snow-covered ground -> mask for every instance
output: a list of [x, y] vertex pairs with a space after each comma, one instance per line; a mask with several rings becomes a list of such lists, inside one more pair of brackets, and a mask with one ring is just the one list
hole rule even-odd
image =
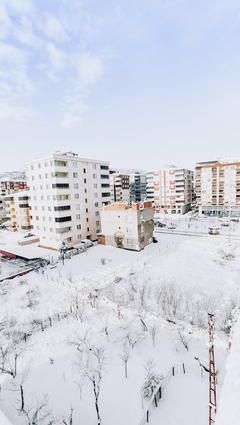
[[[14, 375], [15, 369], [14, 359], [17, 354], [17, 374], [14, 378], [8, 373], [1, 374], [2, 388], [0, 395], [0, 409], [14, 425], [23, 425], [27, 423], [24, 414], [20, 415], [20, 384], [24, 389], [25, 406], [35, 406], [47, 393], [49, 410], [62, 424], [63, 416], [69, 425], [69, 414], [73, 408], [73, 424], [95, 425], [97, 421], [92, 383], [87, 376], [97, 348], [104, 347], [104, 364], [100, 389], [99, 407], [103, 425], [139, 425], [148, 400], [142, 406], [141, 387], [144, 381], [146, 360], [154, 358], [156, 374], [166, 376], [173, 365], [185, 364], [187, 373], [172, 377], [159, 405], [153, 412], [151, 418], [152, 423], [183, 424], [204, 423], [208, 409], [208, 388], [206, 379], [201, 380], [197, 358], [208, 367], [208, 343], [207, 312], [214, 312], [215, 330], [215, 354], [218, 373], [218, 397], [221, 391], [225, 373], [225, 364], [228, 353], [228, 335], [238, 300], [240, 246], [235, 240], [229, 244], [224, 240], [162, 234], [155, 233], [159, 243], [152, 244], [139, 253], [103, 246], [96, 246], [54, 267], [50, 265], [39, 273], [35, 272], [0, 284], [0, 301], [1, 347], [9, 350], [5, 357], [5, 369]], [[127, 353], [130, 357], [127, 363], [128, 375], [126, 379], [122, 356]], [[193, 420], [197, 411], [199, 422]]]

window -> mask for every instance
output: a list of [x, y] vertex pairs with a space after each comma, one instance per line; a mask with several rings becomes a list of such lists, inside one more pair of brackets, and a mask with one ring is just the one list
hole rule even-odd
[[144, 243], [144, 237], [145, 236], [141, 237], [141, 244]]
[[69, 221], [71, 221], [71, 216], [68, 216], [64, 217], [57, 217], [55, 218], [55, 222], [58, 223]]
[[48, 162], [44, 162], [44, 167], [48, 167]]
[[108, 192], [104, 193], [102, 193], [102, 197], [110, 197], [110, 193]]
[[78, 236], [77, 234], [77, 239], [80, 240], [82, 239], [82, 235], [80, 233]]
[[133, 232], [132, 228], [128, 227], [126, 227], [126, 233], [130, 234], [134, 233]]
[[95, 217], [98, 217], [99, 215], [99, 211], [96, 211], [95, 213]]
[[109, 166], [104, 165], [100, 165], [100, 169], [103, 170], [108, 170], [109, 168]]
[[37, 208], [39, 207], [35, 206], [35, 210], [39, 209]]
[[93, 179], [97, 179], [97, 174], [93, 174]]
[[66, 189], [64, 188], [68, 189], [69, 188], [69, 184], [67, 183], [59, 183], [55, 184], [52, 184], [52, 188], [55, 189]]
[[34, 196], [34, 200], [38, 199], [36, 198], [38, 197]]
[[80, 204], [76, 204], [76, 210], [79, 210], [80, 208]]
[[126, 216], [126, 222], [132, 222], [132, 216]]
[[87, 231], [88, 233], [90, 228], [88, 227], [87, 227]]
[[45, 209], [43, 205], [42, 207], [42, 211], [46, 210]]
[[37, 230], [40, 230], [40, 228], [41, 227], [37, 226]]
[[98, 219], [96, 222], [96, 226], [100, 226], [100, 221]]
[[41, 168], [41, 164], [39, 162], [38, 167], [39, 168]]
[[81, 224], [78, 224], [77, 226], [77, 230], [80, 230], [81, 228]]
[[97, 187], [97, 183], [96, 183], [93, 185], [96, 190]]
[[95, 207], [98, 207], [98, 202], [95, 202]]
[[108, 184], [101, 184], [101, 188], [107, 188], [111, 186]]
[[50, 196], [48, 194], [47, 199], [48, 200], [50, 200]]
[[93, 169], [96, 169], [97, 168], [95, 163], [94, 165], [93, 163]]
[[52, 209], [52, 207], [50, 206], [48, 206], [48, 211], [51, 211]]
[[83, 173], [86, 173], [86, 169], [84, 167], [83, 169]]
[[34, 170], [34, 165], [31, 165], [31, 170]]
[[36, 220], [39, 220], [39, 216], [36, 216]]
[[145, 232], [144, 231], [144, 227], [145, 226], [141, 225], [141, 233]]
[[53, 228], [50, 228], [50, 232], [53, 232]]
[[57, 160], [53, 160], [52, 162], [51, 160], [51, 166], [68, 166], [68, 163], [64, 161]]
[[78, 173], [73, 173], [73, 178], [78, 178]]
[[86, 213], [88, 213], [88, 208], [86, 208]]
[[39, 179], [43, 178], [42, 177], [40, 173], [39, 175]]
[[46, 186], [46, 189], [49, 189], [50, 187], [50, 185], [48, 183]]
[[96, 232], [96, 234], [100, 233], [100, 229], [97, 229]]
[[41, 200], [45, 199], [43, 198], [45, 197], [41, 196]]
[[[71, 208], [71, 206], [69, 205], [65, 205], [67, 206], [56, 206], [54, 207], [54, 211], [59, 211], [70, 210]], [[50, 206], [49, 208], [51, 208]]]
[[80, 218], [80, 214], [77, 214], [76, 217], [77, 220], [80, 220], [81, 216]]
[[127, 245], [133, 245], [133, 239], [127, 239]]
[[32, 180], [34, 180], [34, 176], [32, 176]]
[[87, 193], [87, 189], [86, 188], [84, 189], [85, 193]]
[[44, 227], [44, 232], [46, 232], [46, 227]]
[[43, 190], [43, 186], [41, 184], [40, 186], [40, 190]]
[[74, 189], [78, 189], [79, 185], [78, 187], [78, 183], [74, 183]]
[[87, 198], [85, 198], [85, 203], [87, 203]]
[[79, 199], [79, 194], [75, 194], [75, 199]]
[[101, 175], [101, 178], [104, 179], [109, 179], [109, 175], [107, 174], [105, 175]]
[[53, 200], [61, 201], [64, 200], [70, 200], [70, 195], [53, 195]]
[[49, 217], [49, 221], [52, 221], [52, 217]]
[[48, 178], [49, 176], [49, 174], [47, 173], [45, 173], [45, 178]]
[[77, 162], [73, 162], [73, 168], [77, 168]]
[[86, 185], [86, 178], [84, 178], [84, 182]]
[[43, 218], [43, 221], [45, 221], [45, 215]]
[[98, 193], [94, 193], [94, 196], [95, 198], [98, 197]]
[[87, 216], [86, 221], [89, 222], [89, 218]]

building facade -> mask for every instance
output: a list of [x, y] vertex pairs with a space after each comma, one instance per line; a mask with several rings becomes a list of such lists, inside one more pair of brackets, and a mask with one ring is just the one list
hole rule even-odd
[[144, 202], [142, 203], [132, 203], [131, 208], [129, 204], [117, 203], [103, 207], [101, 211], [101, 234], [99, 237], [99, 243], [105, 245], [109, 245], [120, 248], [139, 251], [152, 242], [154, 223], [154, 211], [151, 202]]
[[216, 160], [203, 162], [199, 162], [196, 166], [196, 199], [200, 214], [204, 214], [222, 216], [228, 216], [231, 209], [231, 216], [240, 216], [240, 160], [235, 159], [217, 158]]
[[0, 225], [7, 220], [7, 215], [6, 208], [5, 204], [4, 199], [3, 197], [0, 197]]
[[27, 182], [24, 180], [11, 180], [8, 178], [9, 179], [4, 178], [6, 179], [2, 179], [0, 183], [0, 196], [4, 196], [18, 192], [27, 189]]
[[152, 201], [155, 212], [163, 212], [171, 214], [185, 214], [191, 207], [193, 195], [193, 172], [189, 170], [171, 166], [169, 167], [165, 167], [157, 171], [148, 172], [146, 173], [147, 183], [147, 200]]
[[70, 152], [64, 153], [57, 152], [54, 154], [43, 158], [39, 158], [26, 163], [28, 182], [30, 190], [31, 222], [34, 231], [40, 238], [40, 245], [57, 250], [62, 239], [67, 239], [70, 247], [86, 238], [96, 240], [97, 236], [100, 231], [100, 211], [101, 207], [110, 203], [109, 162], [105, 162], [79, 158], [78, 155]]
[[6, 213], [7, 218], [10, 222], [10, 227], [8, 227], [8, 230], [14, 232], [18, 231], [24, 233], [32, 229], [32, 226], [30, 220], [29, 191], [23, 191], [18, 193], [13, 194], [10, 196], [6, 196], [4, 199], [7, 215]]
[[146, 181], [147, 183], [146, 175], [138, 172], [134, 172], [136, 173], [132, 173], [129, 175], [130, 191], [130, 203], [142, 202], [147, 199], [146, 198]]
[[111, 199], [111, 203], [120, 202], [129, 203], [130, 201], [130, 192], [129, 187], [130, 189], [129, 182], [129, 175], [125, 174], [118, 173], [114, 173], [110, 175], [110, 185]]

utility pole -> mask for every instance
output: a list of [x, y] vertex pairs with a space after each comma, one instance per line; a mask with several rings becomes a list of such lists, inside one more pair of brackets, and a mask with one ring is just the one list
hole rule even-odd
[[216, 422], [212, 418], [212, 409], [214, 409], [214, 412], [216, 416], [217, 405], [216, 407], [216, 390], [215, 369], [214, 352], [213, 339], [214, 335], [213, 324], [213, 314], [208, 313], [209, 319], [209, 323], [208, 321], [209, 327], [209, 425], [211, 425]]

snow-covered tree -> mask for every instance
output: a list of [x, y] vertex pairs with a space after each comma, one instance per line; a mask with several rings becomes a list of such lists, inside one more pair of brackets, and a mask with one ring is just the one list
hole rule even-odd
[[159, 386], [160, 382], [163, 378], [164, 377], [159, 375], [153, 370], [155, 367], [154, 359], [149, 359], [144, 367], [146, 371], [145, 376], [145, 380], [141, 390], [144, 398], [151, 398], [156, 388]]

